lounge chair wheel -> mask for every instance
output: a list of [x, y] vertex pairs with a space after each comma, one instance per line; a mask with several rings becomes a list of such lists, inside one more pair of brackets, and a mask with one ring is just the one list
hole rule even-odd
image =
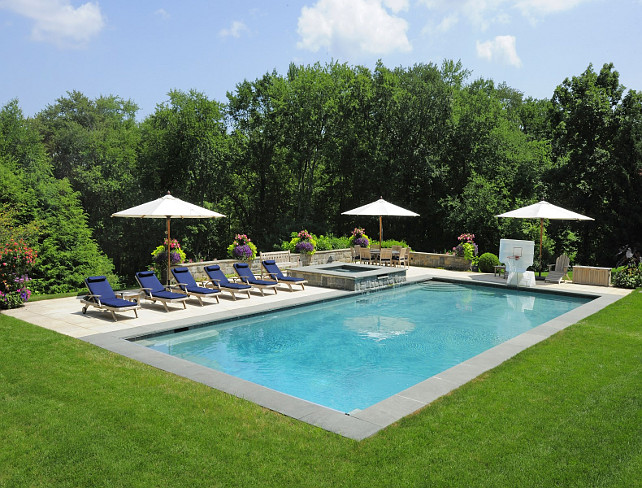
[[82, 313], [85, 314], [86, 314], [87, 310], [87, 307], [86, 306], [82, 308]]

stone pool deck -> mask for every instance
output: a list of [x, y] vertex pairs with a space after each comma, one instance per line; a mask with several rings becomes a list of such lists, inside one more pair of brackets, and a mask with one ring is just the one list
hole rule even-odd
[[[277, 309], [346, 296], [354, 292], [309, 286], [303, 291], [289, 291], [284, 287], [275, 295], [268, 291], [265, 296], [253, 292], [251, 299], [239, 297], [235, 302], [228, 294], [220, 293], [220, 302], [204, 299], [205, 305], [201, 307], [196, 299], [188, 300], [186, 310], [180, 305], [170, 306], [170, 311], [166, 313], [162, 305], [144, 301], [136, 319], [132, 311], [118, 315], [118, 321], [114, 323], [110, 313], [91, 308], [83, 315], [79, 296], [27, 303], [24, 307], [1, 313], [82, 340], [172, 373], [188, 378], [251, 401], [270, 409], [359, 441], [374, 434], [383, 428], [412, 413], [529, 347], [607, 306], [628, 294], [631, 290], [564, 283], [558, 285], [538, 282], [534, 291], [578, 294], [595, 296], [594, 300], [417, 384], [366, 409], [346, 414], [284, 394], [178, 358], [171, 357], [127, 340], [128, 338], [215, 321], [263, 313]], [[407, 273], [408, 282], [432, 279], [506, 286], [504, 279], [489, 274], [461, 272], [430, 268], [409, 267]]]

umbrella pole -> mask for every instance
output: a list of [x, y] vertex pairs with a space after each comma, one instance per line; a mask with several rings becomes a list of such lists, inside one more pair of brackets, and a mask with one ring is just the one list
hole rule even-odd
[[169, 282], [170, 278], [169, 279], [171, 260], [171, 255], [170, 228], [170, 219], [171, 218], [167, 217], [167, 247], [168, 265], [166, 275], [166, 282], [167, 286], [169, 286]]
[[379, 221], [380, 239], [380, 249], [382, 246], [382, 216], [379, 216]]
[[542, 256], [542, 251], [543, 231], [543, 218], [541, 218], [540, 221], [540, 236], [539, 257], [539, 275], [541, 278], [542, 267], [543, 269]]

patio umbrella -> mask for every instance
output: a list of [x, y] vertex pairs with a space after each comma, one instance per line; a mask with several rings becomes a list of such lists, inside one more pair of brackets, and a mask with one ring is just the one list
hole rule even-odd
[[566, 220], [595, 220], [591, 218], [549, 203], [545, 201], [540, 202], [495, 216], [498, 217], [519, 218], [526, 219], [540, 219], [540, 244], [539, 248], [540, 270], [541, 272], [542, 260], [543, 219]]
[[215, 218], [226, 217], [224, 215], [184, 201], [173, 196], [168, 191], [167, 195], [155, 200], [124, 210], [115, 213], [110, 216], [114, 217], [137, 218], [162, 218], [166, 219], [167, 229], [167, 255], [168, 259], [167, 278], [169, 284], [169, 273], [171, 261], [170, 246], [170, 222], [172, 218]]
[[342, 215], [356, 215], [379, 216], [380, 246], [382, 241], [382, 216], [404, 216], [417, 217], [419, 214], [403, 208], [388, 202], [381, 197], [379, 200], [351, 210], [342, 213]]

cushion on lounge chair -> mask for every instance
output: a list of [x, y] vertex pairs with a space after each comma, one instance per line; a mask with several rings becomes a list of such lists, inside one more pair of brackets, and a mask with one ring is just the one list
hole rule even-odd
[[130, 301], [122, 299], [116, 297], [110, 284], [105, 276], [93, 276], [85, 279], [85, 282], [92, 296], [84, 297], [88, 301], [92, 301], [96, 303], [100, 302], [102, 305], [115, 308], [130, 308], [137, 305]]
[[209, 295], [219, 293], [219, 290], [216, 290], [209, 288], [202, 287], [197, 284], [187, 267], [178, 267], [171, 270], [180, 287], [185, 291], [192, 293], [196, 293], [200, 294]]
[[251, 286], [243, 283], [238, 283], [230, 282], [221, 269], [219, 265], [209, 265], [204, 267], [204, 270], [212, 282], [218, 281], [219, 286], [226, 288], [237, 290], [246, 290], [251, 288]]
[[264, 260], [262, 262], [263, 266], [269, 275], [275, 279], [279, 281], [300, 282], [306, 280], [303, 278], [285, 276], [280, 269], [274, 260]]
[[159, 298], [170, 300], [186, 298], [185, 294], [168, 291], [165, 288], [160, 282], [153, 271], [145, 271], [141, 272], [137, 272], [136, 276], [144, 292], [148, 296], [153, 296]]
[[236, 271], [239, 276], [244, 282], [259, 286], [276, 286], [274, 281], [260, 280], [256, 278], [247, 263], [234, 263], [234, 267]]

